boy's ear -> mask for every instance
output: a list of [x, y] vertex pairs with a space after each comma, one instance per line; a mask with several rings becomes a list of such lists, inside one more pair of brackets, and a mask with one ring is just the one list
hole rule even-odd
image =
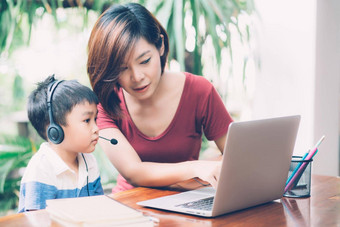
[[160, 49], [159, 50], [160, 56], [163, 56], [165, 47], [164, 46], [164, 38], [163, 34], [160, 34], [160, 36], [162, 40], [162, 44]]

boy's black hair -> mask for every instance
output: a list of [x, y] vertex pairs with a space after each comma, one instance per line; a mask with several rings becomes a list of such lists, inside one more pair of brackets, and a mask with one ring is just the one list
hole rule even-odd
[[[90, 88], [85, 86], [81, 84], [75, 80], [66, 80], [59, 84], [54, 92], [52, 101], [53, 117], [54, 122], [59, 125], [67, 126], [66, 117], [67, 114], [70, 113], [75, 105], [80, 104], [86, 102], [98, 104], [98, 99], [94, 92]], [[47, 100], [48, 96], [47, 91], [49, 84], [56, 80], [52, 74], [43, 81], [38, 83], [36, 89], [32, 91], [28, 99], [27, 109], [28, 111], [28, 117], [31, 123], [38, 133], [43, 139], [47, 141], [47, 136], [46, 132], [47, 128], [50, 123], [47, 104]]]

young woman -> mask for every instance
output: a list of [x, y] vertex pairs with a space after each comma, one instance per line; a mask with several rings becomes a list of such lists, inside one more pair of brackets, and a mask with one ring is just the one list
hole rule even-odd
[[120, 174], [113, 192], [130, 189], [134, 186], [148, 186], [152, 187], [165, 186], [196, 177], [216, 187], [220, 170], [220, 161], [208, 161], [198, 160], [203, 132], [208, 140], [214, 140], [219, 150], [223, 151], [227, 130], [232, 120], [221, 99], [211, 83], [201, 76], [196, 76], [189, 73], [171, 72], [165, 69], [169, 49], [168, 34], [153, 15], [149, 11], [139, 4], [131, 3], [126, 5], [115, 5], [104, 12], [97, 21], [92, 31], [88, 45], [88, 60], [87, 67], [91, 84], [100, 101], [97, 123], [100, 130], [100, 135], [109, 138], [114, 138], [118, 140], [118, 144], [114, 146], [106, 141], [101, 141], [101, 146]]

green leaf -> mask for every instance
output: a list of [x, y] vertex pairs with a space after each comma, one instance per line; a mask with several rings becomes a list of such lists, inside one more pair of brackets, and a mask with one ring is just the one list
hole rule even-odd
[[195, 48], [193, 52], [194, 62], [194, 69], [193, 73], [197, 75], [202, 75], [201, 52], [202, 54], [202, 43], [199, 32], [199, 14], [200, 16], [199, 0], [191, 0], [190, 2], [192, 10], [193, 16], [192, 24], [195, 29], [196, 32], [195, 37], [196, 39]]
[[7, 192], [9, 193], [0, 194], [0, 199], [1, 203], [0, 210], [0, 216], [8, 215], [7, 214], [8, 210], [13, 209], [15, 209], [17, 204], [18, 198], [14, 192]]
[[184, 34], [184, 25], [183, 20], [184, 22], [183, 0], [175, 0], [174, 2], [174, 6], [173, 25], [175, 33], [174, 35], [176, 43], [176, 60], [178, 61], [180, 65], [182, 70], [185, 70], [185, 66], [184, 59], [185, 50], [184, 41], [185, 43]]
[[216, 19], [217, 15], [212, 7], [211, 7], [203, 0], [201, 1], [203, 8], [204, 6], [204, 11], [207, 18], [206, 22], [208, 31], [209, 34], [212, 39], [212, 41], [215, 51], [215, 57], [217, 61], [217, 64], [220, 65], [221, 61], [221, 56], [220, 54], [222, 45], [220, 45], [220, 39], [217, 34], [216, 29], [217, 25], [217, 21]]
[[4, 189], [5, 181], [9, 172], [12, 170], [13, 163], [15, 162], [15, 159], [0, 159], [0, 193], [4, 193]]
[[246, 77], [246, 69], [248, 61], [248, 58], [244, 58], [243, 65], [243, 76], [242, 80], [244, 84]]
[[160, 1], [154, 13], [156, 17], [165, 29], [167, 30], [169, 22], [172, 13], [173, 1], [175, 0], [169, 0], [165, 1]]
[[[171, 26], [168, 27], [169, 43], [170, 49], [168, 58], [170, 59], [170, 60], [175, 58], [176, 54], [176, 43], [175, 32], [172, 30], [175, 29]], [[172, 21], [172, 17], [173, 17], [171, 14], [170, 20]]]
[[18, 156], [18, 155], [26, 152], [26, 150], [25, 148], [18, 145], [1, 145], [0, 143], [0, 159], [4, 159]]

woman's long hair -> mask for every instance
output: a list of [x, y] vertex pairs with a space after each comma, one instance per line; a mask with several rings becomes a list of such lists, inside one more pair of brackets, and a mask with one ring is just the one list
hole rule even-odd
[[133, 48], [135, 44], [140, 38], [144, 38], [148, 42], [154, 45], [159, 50], [162, 46], [162, 40], [164, 43], [164, 54], [160, 57], [162, 74], [166, 63], [169, 49], [169, 45], [168, 36], [165, 30], [158, 21], [147, 9], [140, 5], [135, 3], [130, 3], [125, 5], [114, 5], [107, 9], [99, 18], [93, 28], [88, 44], [88, 55], [87, 70], [92, 87], [105, 111], [115, 120], [119, 119], [122, 115], [120, 105], [120, 100], [118, 96], [119, 85], [118, 80], [121, 70], [121, 66], [129, 53]]

